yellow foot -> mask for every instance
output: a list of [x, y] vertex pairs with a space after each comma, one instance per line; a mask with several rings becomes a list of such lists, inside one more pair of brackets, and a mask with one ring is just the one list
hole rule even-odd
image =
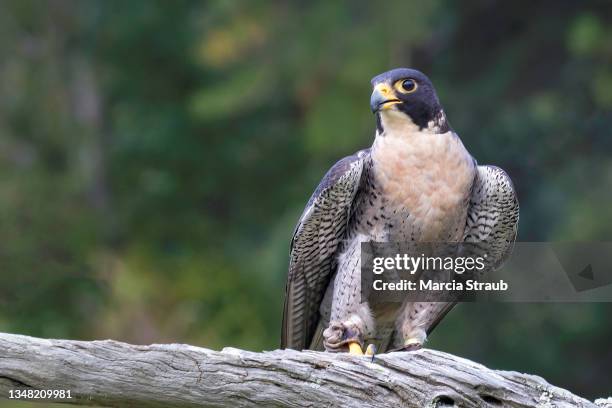
[[414, 338], [410, 338], [404, 341], [404, 348], [421, 348], [419, 347], [423, 345], [421, 343], [418, 339]]
[[411, 338], [404, 341], [404, 346], [400, 349], [403, 351], [413, 351], [422, 348], [422, 342], [417, 339], [413, 338]]
[[369, 344], [366, 349], [365, 354], [366, 355], [370, 356], [374, 356], [376, 353], [376, 346], [373, 344]]
[[349, 345], [349, 354], [354, 355], [364, 355], [364, 354], [361, 347], [359, 343], [355, 342], [350, 342]]
[[365, 354], [367, 356], [371, 356], [371, 360], [373, 363], [376, 352], [376, 346], [373, 344], [369, 344], [366, 349]]

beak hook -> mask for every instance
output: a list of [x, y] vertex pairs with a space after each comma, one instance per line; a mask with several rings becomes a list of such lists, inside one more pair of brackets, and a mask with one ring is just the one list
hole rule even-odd
[[372, 112], [375, 113], [380, 110], [385, 109], [400, 102], [394, 98], [391, 90], [387, 84], [382, 83], [375, 86], [371, 96], [370, 105]]

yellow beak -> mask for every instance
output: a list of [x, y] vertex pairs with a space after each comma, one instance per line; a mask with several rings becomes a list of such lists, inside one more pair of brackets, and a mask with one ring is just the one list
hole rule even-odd
[[393, 91], [388, 85], [384, 83], [380, 83], [375, 86], [373, 92], [371, 96], [370, 105], [372, 112], [375, 113], [380, 110], [390, 109], [395, 104], [401, 103], [401, 101], [395, 97]]

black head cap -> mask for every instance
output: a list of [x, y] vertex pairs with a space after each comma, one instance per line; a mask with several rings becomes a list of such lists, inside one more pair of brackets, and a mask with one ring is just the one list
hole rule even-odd
[[403, 112], [421, 129], [426, 128], [433, 123], [441, 133], [449, 130], [434, 87], [429, 78], [418, 70], [406, 68], [397, 68], [376, 76], [371, 81], [374, 91], [371, 101], [372, 110], [379, 115], [383, 111], [389, 108]]

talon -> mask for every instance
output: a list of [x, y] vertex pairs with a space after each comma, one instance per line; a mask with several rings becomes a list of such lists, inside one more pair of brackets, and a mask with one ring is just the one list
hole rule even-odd
[[404, 341], [404, 346], [401, 348], [405, 351], [409, 351], [421, 349], [422, 345], [422, 344], [419, 340], [414, 338], [411, 338]]
[[366, 356], [371, 356], [371, 363], [372, 361], [373, 363], [376, 352], [376, 346], [372, 343], [367, 346], [365, 353]]
[[364, 355], [364, 354], [360, 345], [358, 342], [349, 342], [349, 354], [354, 355], [358, 355], [360, 356]]
[[411, 338], [405, 341], [404, 340], [404, 345], [398, 348], [388, 350], [388, 352], [400, 352], [413, 351], [421, 349], [423, 345], [419, 340], [414, 338]]

